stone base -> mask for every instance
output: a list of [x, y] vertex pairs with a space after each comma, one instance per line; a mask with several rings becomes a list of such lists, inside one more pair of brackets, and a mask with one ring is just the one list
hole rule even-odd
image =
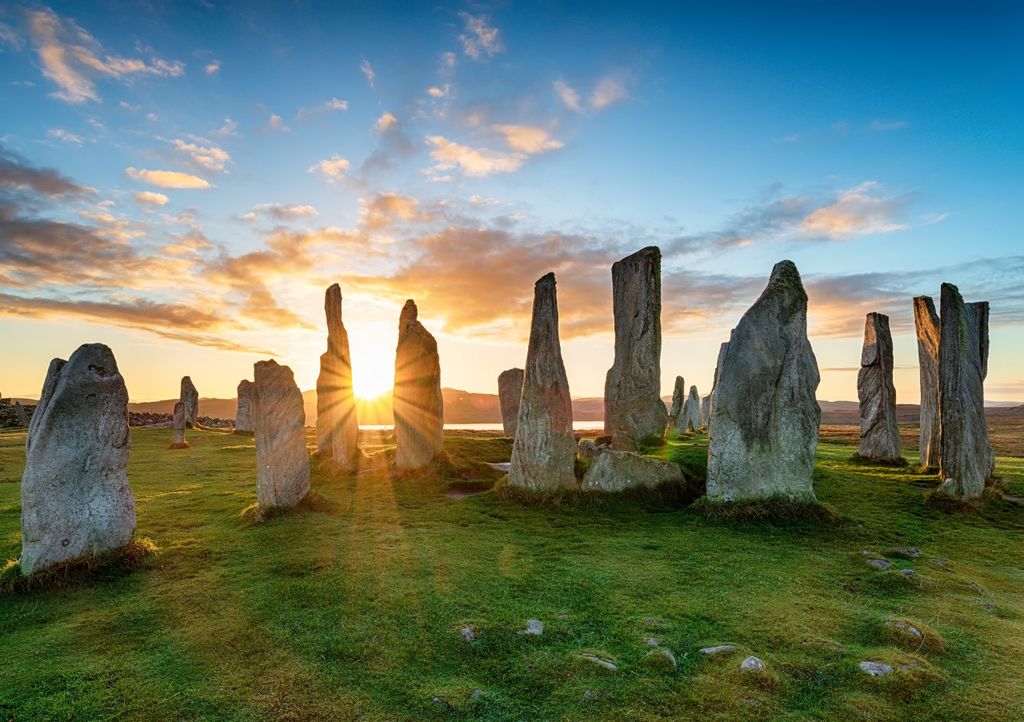
[[773, 520], [778, 521], [802, 519], [833, 523], [839, 521], [840, 517], [835, 511], [815, 500], [794, 500], [782, 497], [736, 502], [716, 502], [703, 497], [692, 505], [691, 509], [710, 518], [740, 521]]
[[904, 467], [910, 464], [904, 457], [886, 457], [874, 458], [860, 455], [858, 452], [851, 456], [851, 459], [854, 463], [887, 466], [892, 467]]
[[187, 449], [191, 447], [186, 441], [181, 443], [171, 443], [167, 448], [173, 450], [180, 449]]

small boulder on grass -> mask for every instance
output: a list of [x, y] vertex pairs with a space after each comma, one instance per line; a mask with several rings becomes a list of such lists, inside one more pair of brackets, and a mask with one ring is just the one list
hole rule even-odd
[[668, 649], [658, 648], [649, 652], [642, 658], [641, 663], [645, 668], [661, 671], [671, 671], [677, 669], [677, 662], [673, 654]]
[[718, 645], [702, 648], [698, 651], [705, 656], [711, 658], [736, 651], [739, 648], [735, 645], [725, 644], [723, 645]]
[[618, 671], [618, 665], [614, 657], [604, 652], [598, 651], [585, 651], [577, 654], [576, 658], [586, 664], [591, 665], [613, 672]]

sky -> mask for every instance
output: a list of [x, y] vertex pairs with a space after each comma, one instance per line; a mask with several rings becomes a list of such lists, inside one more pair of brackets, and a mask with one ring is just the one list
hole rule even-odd
[[500, 371], [524, 364], [534, 281], [551, 270], [557, 275], [562, 348], [573, 396], [600, 396], [613, 354], [610, 265], [645, 245], [663, 250], [662, 391], [668, 395], [678, 374], [707, 394], [719, 345], [763, 288], [776, 261], [795, 260], [809, 294], [809, 335], [821, 369], [820, 400], [854, 399], [865, 313], [876, 310], [892, 318], [898, 402], [919, 400], [911, 298], [954, 282], [967, 299], [991, 302], [991, 352], [985, 398], [994, 401], [1024, 400], [1024, 53], [1024, 11], [1015, 3], [628, 3], [228, 3], [208, 2], [3, 4], [0, 10], [0, 334], [7, 342], [0, 368], [0, 394], [37, 397], [49, 360], [96, 340], [112, 346], [133, 401], [175, 398], [181, 375], [190, 374], [203, 397], [231, 397], [256, 360], [271, 356], [292, 367], [301, 389], [313, 388], [326, 341], [322, 293], [331, 282], [341, 284], [357, 393], [369, 398], [391, 387], [399, 311], [406, 298], [416, 299], [424, 325], [438, 338], [443, 386], [493, 394]]

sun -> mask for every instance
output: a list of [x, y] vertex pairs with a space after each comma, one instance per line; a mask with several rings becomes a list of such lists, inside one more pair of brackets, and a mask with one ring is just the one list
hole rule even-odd
[[392, 390], [394, 379], [394, 339], [387, 334], [379, 331], [366, 333], [358, 329], [350, 334], [350, 346], [352, 362], [353, 392], [356, 397], [363, 400], [375, 399]]

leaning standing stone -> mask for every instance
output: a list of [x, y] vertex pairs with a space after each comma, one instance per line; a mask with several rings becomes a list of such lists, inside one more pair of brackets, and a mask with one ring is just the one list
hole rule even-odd
[[860, 416], [860, 437], [858, 457], [867, 460], [891, 463], [903, 462], [900, 453], [899, 429], [896, 414], [896, 394], [893, 379], [893, 349], [888, 316], [873, 312], [867, 314], [866, 319], [860, 369], [857, 382]]
[[253, 390], [254, 386], [253, 382], [244, 379], [238, 383], [237, 392], [237, 403], [235, 421], [235, 433], [252, 433], [254, 429], [251, 406]]
[[939, 465], [940, 433], [939, 406], [939, 365], [940, 321], [932, 299], [926, 296], [920, 296], [913, 299], [920, 374], [920, 434], [919, 438], [920, 464], [926, 469], [937, 469]]
[[820, 379], [816, 360], [806, 333], [807, 298], [796, 266], [789, 260], [775, 265], [766, 289], [740, 320], [720, 362], [718, 382], [712, 397], [706, 497], [713, 502], [736, 502], [777, 498], [800, 502], [816, 501], [811, 480], [821, 412], [814, 395]]
[[252, 403], [257, 463], [257, 501], [260, 509], [294, 506], [306, 496], [310, 489], [310, 470], [305, 438], [305, 416], [302, 396], [295, 382], [291, 369], [272, 360], [257, 362], [254, 366], [254, 386]]
[[317, 382], [317, 449], [321, 458], [330, 458], [344, 469], [351, 469], [357, 462], [358, 422], [352, 380], [351, 356], [348, 336], [342, 318], [342, 297], [340, 286], [334, 283], [325, 291], [325, 307], [328, 335], [327, 351], [320, 356], [320, 372]]
[[180, 401], [175, 404], [172, 418], [173, 440], [169, 447], [171, 449], [184, 449], [189, 448], [189, 444], [185, 441], [186, 416], [184, 404]]
[[180, 390], [180, 400], [184, 405], [186, 417], [186, 423], [187, 427], [192, 428], [195, 424], [197, 419], [199, 398], [197, 390], [189, 376], [185, 376], [181, 379]]
[[135, 505], [125, 472], [131, 444], [128, 420], [128, 393], [111, 350], [103, 344], [83, 344], [68, 360], [54, 359], [50, 365], [39, 401], [32, 418], [26, 444], [26, 463], [21, 486], [22, 520], [22, 544], [21, 571], [27, 575], [61, 562], [116, 549], [130, 543], [135, 526]]
[[524, 369], [513, 368], [504, 371], [499, 375], [498, 380], [499, 401], [503, 427], [504, 436], [514, 438], [521, 399], [524, 376]]
[[29, 424], [29, 417], [23, 406], [20, 403], [20, 401], [15, 401], [13, 409], [14, 411], [17, 424], [22, 427], [27, 427]]
[[533, 312], [520, 409], [512, 454], [508, 485], [543, 492], [578, 488], [575, 472], [576, 444], [572, 426], [572, 411], [569, 387], [560, 349], [555, 275], [551, 272], [536, 282]]
[[941, 324], [939, 354], [941, 435], [939, 493], [960, 500], [970, 500], [980, 496], [993, 472], [993, 456], [984, 413], [984, 380], [986, 376], [989, 348], [988, 325], [989, 307], [987, 302], [965, 304], [956, 286], [950, 284], [941, 284]]
[[396, 465], [399, 470], [417, 469], [431, 462], [442, 451], [443, 419], [443, 399], [441, 390], [439, 358], [435, 339], [418, 320], [418, 310], [413, 300], [408, 300], [403, 307], [400, 317], [393, 395], [393, 407], [397, 450]]
[[660, 397], [661, 313], [661, 251], [651, 245], [613, 264], [612, 269], [615, 340], [614, 362], [606, 377], [605, 394], [605, 433], [612, 436], [612, 448], [632, 450], [646, 437], [664, 435], [668, 413]]

